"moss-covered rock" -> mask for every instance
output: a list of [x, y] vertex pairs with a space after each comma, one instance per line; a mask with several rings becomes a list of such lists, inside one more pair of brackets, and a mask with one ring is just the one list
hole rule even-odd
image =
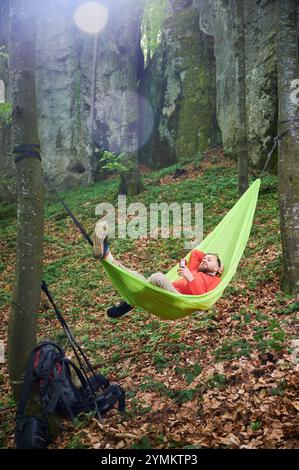
[[[150, 140], [141, 151], [141, 161], [154, 167], [166, 166], [177, 161], [184, 161], [194, 158], [196, 154], [221, 141], [218, 127], [216, 121], [216, 104], [215, 61], [213, 51], [213, 39], [199, 30], [199, 14], [190, 1], [186, 0], [172, 2], [168, 17], [164, 21], [162, 33], [162, 40], [140, 83], [140, 91], [150, 102], [154, 110], [155, 119], [153, 133]], [[147, 127], [146, 117], [141, 124], [141, 134]]]
[[[248, 153], [250, 162], [253, 167], [261, 168], [272, 145], [272, 139], [276, 135], [277, 119], [277, 77], [275, 0], [262, 0], [257, 2], [249, 0], [244, 0], [245, 36], [246, 82], [247, 131]], [[205, 32], [214, 36], [215, 48], [217, 83], [217, 116], [222, 135], [225, 154], [237, 159], [238, 145], [238, 129], [243, 123], [238, 123], [238, 101], [236, 84], [238, 71], [237, 62], [237, 51], [238, 43], [236, 35], [235, 14], [236, 0], [194, 0], [195, 5], [201, 13], [200, 23], [201, 27]], [[275, 166], [275, 155], [271, 166]]]

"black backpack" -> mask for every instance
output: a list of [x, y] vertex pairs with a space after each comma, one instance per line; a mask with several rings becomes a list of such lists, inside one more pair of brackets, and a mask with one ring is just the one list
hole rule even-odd
[[[48, 423], [47, 414], [55, 412], [68, 416], [72, 419], [82, 412], [95, 412], [99, 419], [117, 403], [119, 411], [125, 411], [125, 392], [119, 385], [110, 383], [103, 375], [93, 373], [89, 376], [83, 373], [71, 360], [66, 357], [62, 348], [54, 342], [43, 342], [34, 348], [30, 355], [16, 415], [15, 439], [17, 448], [44, 448], [49, 444]], [[25, 409], [33, 380], [37, 383], [40, 394], [43, 413], [43, 417], [25, 416]], [[72, 371], [77, 378], [79, 385], [75, 384], [72, 377]]]

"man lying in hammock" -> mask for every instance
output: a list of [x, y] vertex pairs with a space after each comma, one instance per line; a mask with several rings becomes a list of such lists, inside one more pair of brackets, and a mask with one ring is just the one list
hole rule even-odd
[[[192, 252], [187, 266], [178, 268], [181, 278], [172, 282], [162, 273], [154, 273], [147, 280], [143, 275], [124, 266], [114, 258], [110, 251], [108, 243], [108, 225], [106, 221], [100, 221], [96, 224], [93, 236], [93, 253], [95, 258], [101, 259], [105, 259], [131, 273], [135, 276], [152, 284], [158, 287], [177, 294], [200, 295], [210, 291], [216, 287], [221, 281], [220, 276], [224, 269], [217, 254], [207, 253], [207, 254], [195, 249]], [[126, 302], [122, 302], [120, 305], [109, 308], [107, 311], [108, 317], [115, 318], [122, 316], [134, 308]]]

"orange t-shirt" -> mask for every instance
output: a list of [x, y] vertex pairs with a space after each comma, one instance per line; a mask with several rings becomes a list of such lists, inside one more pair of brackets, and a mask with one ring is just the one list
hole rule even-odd
[[194, 278], [194, 279], [190, 282], [183, 278], [181, 278], [171, 283], [180, 293], [190, 295], [200, 295], [205, 293], [215, 288], [221, 281], [220, 277], [211, 275], [198, 271], [199, 266], [203, 259], [205, 255], [204, 253], [196, 249], [191, 252], [191, 255], [187, 266]]

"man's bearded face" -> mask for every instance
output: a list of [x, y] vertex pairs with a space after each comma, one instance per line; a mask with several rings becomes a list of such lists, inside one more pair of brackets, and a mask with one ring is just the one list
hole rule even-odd
[[205, 273], [217, 273], [217, 272], [219, 269], [217, 258], [215, 255], [208, 254], [204, 256], [203, 260], [199, 266], [199, 271]]

